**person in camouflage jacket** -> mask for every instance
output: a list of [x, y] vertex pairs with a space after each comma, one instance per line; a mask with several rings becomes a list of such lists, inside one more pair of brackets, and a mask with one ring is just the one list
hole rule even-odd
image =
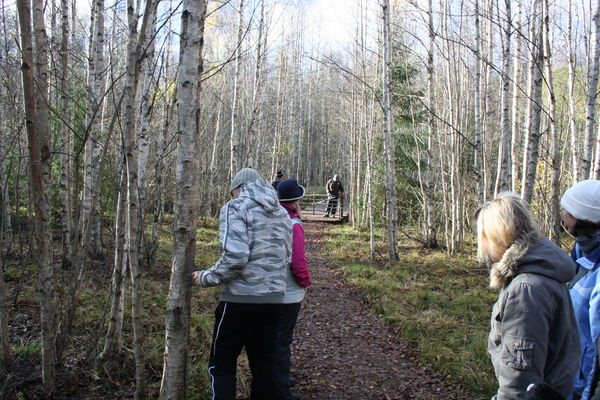
[[277, 391], [275, 360], [275, 347], [280, 310], [286, 287], [286, 274], [291, 262], [292, 225], [287, 212], [279, 203], [271, 184], [261, 178], [255, 170], [246, 167], [236, 174], [230, 186], [230, 192], [233, 198], [223, 206], [220, 215], [220, 239], [222, 254], [214, 266], [206, 270], [194, 272], [193, 277], [196, 284], [204, 287], [222, 285], [220, 300], [215, 313], [215, 324], [208, 371], [211, 379], [214, 400], [234, 400], [236, 395], [236, 376], [237, 358], [245, 346], [253, 378], [251, 388], [251, 399], [256, 400], [275, 400]]

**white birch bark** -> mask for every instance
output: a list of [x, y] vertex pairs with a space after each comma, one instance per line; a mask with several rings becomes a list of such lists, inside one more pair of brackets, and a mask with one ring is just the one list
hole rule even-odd
[[588, 72], [588, 84], [586, 125], [584, 141], [584, 145], [581, 162], [581, 171], [580, 180], [588, 179], [592, 176], [593, 172], [592, 160], [594, 140], [596, 132], [596, 107], [598, 80], [598, 76], [600, 68], [600, 0], [596, 1], [596, 7], [593, 18], [594, 38], [592, 52], [592, 57]]
[[546, 83], [548, 91], [548, 107], [552, 164], [551, 191], [550, 218], [550, 239], [559, 244], [561, 228], [561, 221], [559, 200], [560, 192], [560, 161], [559, 136], [559, 130], [557, 126], [556, 113], [556, 98], [554, 88], [552, 66], [552, 57], [550, 39], [549, 5], [547, 0], [543, 0], [543, 38], [544, 64], [546, 76]]
[[92, 15], [91, 33], [89, 55], [88, 87], [89, 87], [87, 124], [88, 135], [85, 146], [84, 161], [84, 177], [81, 208], [81, 225], [80, 232], [85, 231], [87, 223], [91, 225], [91, 244], [90, 249], [93, 254], [99, 254], [101, 249], [100, 236], [99, 188], [97, 184], [99, 172], [99, 158], [102, 150], [99, 142], [101, 126], [101, 118], [103, 107], [102, 93], [104, 84], [104, 36], [105, 26], [104, 21], [105, 5], [104, 0], [94, 0]]
[[260, 100], [262, 84], [262, 74], [266, 45], [263, 50], [263, 34], [266, 42], [265, 21], [265, 5], [264, 0], [261, 0], [260, 5], [261, 8], [258, 33], [255, 72], [252, 90], [251, 113], [250, 120], [248, 124], [247, 135], [250, 144], [247, 149], [248, 157], [248, 166], [257, 167], [258, 157], [252, 156], [253, 152], [257, 147], [257, 121], [260, 111]]
[[495, 193], [509, 191], [511, 158], [511, 142], [512, 136], [510, 118], [510, 70], [511, 48], [512, 32], [513, 28], [512, 23], [512, 19], [511, 0], [505, 0], [505, 25], [502, 31], [502, 69], [501, 114], [500, 118], [501, 122], [502, 140], [500, 150], [499, 164], [500, 165]]
[[241, 167], [242, 159], [240, 137], [236, 124], [238, 121], [238, 103], [242, 56], [241, 58], [243, 29], [244, 19], [243, 13], [244, 11], [244, 0], [239, 0], [239, 10], [238, 31], [235, 55], [235, 66], [233, 88], [233, 95], [231, 109], [230, 145], [230, 177], [231, 179]]
[[111, 307], [109, 315], [109, 322], [103, 349], [96, 359], [95, 369], [99, 374], [107, 359], [118, 350], [119, 339], [123, 321], [122, 317], [123, 313], [123, 260], [124, 233], [125, 221], [124, 214], [126, 206], [126, 191], [127, 191], [124, 160], [123, 160], [121, 169], [120, 186], [116, 205], [115, 218], [115, 245], [113, 271], [111, 283]]
[[165, 332], [165, 345], [163, 371], [160, 394], [160, 400], [185, 399], [187, 380], [187, 363], [189, 336], [191, 285], [191, 275], [194, 266], [196, 233], [198, 206], [198, 178], [199, 164], [198, 159], [199, 104], [200, 76], [202, 72], [202, 55], [204, 24], [206, 13], [206, 5], [204, 1], [184, 0], [180, 46], [180, 70], [178, 86], [178, 97], [179, 111], [176, 179], [177, 183], [176, 204], [174, 228], [174, 254], [171, 273]]
[[428, 112], [428, 124], [427, 147], [424, 154], [424, 172], [422, 182], [422, 192], [424, 208], [425, 234], [425, 243], [428, 248], [434, 248], [438, 247], [436, 235], [434, 199], [433, 188], [433, 167], [432, 162], [433, 140], [437, 135], [436, 107], [435, 106], [435, 84], [434, 80], [435, 68], [434, 59], [435, 37], [435, 33], [433, 13], [433, 0], [428, 0], [428, 22], [429, 40], [427, 58], [427, 99], [429, 111]]
[[[73, 222], [72, 209], [71, 163], [72, 143], [68, 125], [63, 122], [61, 126], [60, 175], [61, 220], [62, 232], [63, 254], [63, 265], [71, 265], [73, 255], [72, 234], [72, 226]], [[63, 119], [70, 121], [69, 98], [67, 73], [69, 66], [69, 0], [61, 0], [61, 42], [59, 58], [60, 72], [60, 101]]]
[[143, 347], [144, 331], [142, 316], [143, 308], [142, 304], [141, 287], [142, 273], [139, 267], [139, 256], [138, 252], [140, 232], [138, 213], [140, 208], [138, 186], [138, 155], [136, 149], [136, 115], [135, 111], [136, 95], [139, 82], [142, 57], [141, 50], [142, 44], [146, 42], [146, 35], [156, 4], [155, 0], [148, 0], [143, 14], [143, 22], [138, 33], [138, 13], [133, 0], [127, 0], [127, 15], [129, 35], [127, 49], [127, 61], [124, 93], [125, 137], [124, 143], [127, 177], [126, 237], [125, 243], [131, 282], [131, 293], [134, 340], [133, 345], [136, 368], [136, 400], [144, 398], [146, 394], [145, 358]]
[[395, 261], [399, 260], [397, 248], [397, 233], [398, 229], [395, 169], [395, 151], [393, 125], [393, 117], [391, 105], [391, 94], [392, 52], [390, 6], [389, 0], [382, 0], [383, 26], [384, 35], [383, 36], [384, 58], [383, 81], [384, 133], [385, 181], [386, 205], [387, 210], [386, 221], [386, 228], [389, 256], [391, 261]]
[[513, 56], [513, 61], [512, 82], [513, 82], [511, 119], [512, 124], [511, 131], [511, 155], [512, 159], [511, 166], [511, 191], [516, 193], [519, 186], [519, 163], [521, 152], [518, 143], [519, 133], [521, 132], [519, 123], [520, 119], [520, 114], [519, 110], [520, 104], [520, 93], [519, 89], [521, 82], [521, 33], [521, 28], [522, 10], [520, 1], [516, 1], [517, 10], [515, 20], [515, 50]]
[[[28, 0], [18, 0], [17, 5], [21, 35], [22, 73], [30, 163], [32, 203], [34, 207], [33, 230], [33, 254], [39, 268], [39, 283], [41, 336], [42, 350], [42, 377], [46, 388], [50, 393], [54, 392], [56, 381], [55, 354], [56, 318], [54, 272], [52, 266], [50, 249], [49, 208], [50, 150], [48, 134], [48, 123], [47, 100], [48, 93], [47, 78], [47, 55], [48, 41], [45, 29], [42, 0], [35, 0], [32, 11]], [[35, 52], [32, 41], [32, 20], [34, 28]]]
[[474, 172], [476, 180], [477, 195], [479, 204], [483, 204], [485, 200], [485, 185], [482, 166], [482, 156], [481, 129], [481, 107], [482, 103], [481, 88], [481, 65], [482, 43], [480, 21], [479, 0], [475, 0], [475, 39], [476, 43], [475, 60], [474, 103], [474, 140], [475, 144], [474, 153]]
[[577, 182], [579, 175], [579, 137], [577, 129], [576, 118], [575, 82], [576, 76], [576, 57], [573, 40], [573, 16], [572, 3], [569, 1], [569, 17], [567, 37], [568, 44], [569, 64], [568, 92], [569, 98], [569, 125], [571, 145], [572, 178], [573, 182]]
[[523, 168], [521, 194], [522, 198], [529, 203], [531, 202], [535, 183], [539, 156], [538, 150], [541, 132], [540, 133], [542, 82], [543, 56], [542, 27], [540, 22], [541, 14], [541, 0], [532, 0], [531, 10], [532, 14], [530, 21], [530, 58], [528, 86], [529, 86], [528, 99], [529, 103], [528, 108], [528, 126], [525, 143], [526, 147], [523, 159]]

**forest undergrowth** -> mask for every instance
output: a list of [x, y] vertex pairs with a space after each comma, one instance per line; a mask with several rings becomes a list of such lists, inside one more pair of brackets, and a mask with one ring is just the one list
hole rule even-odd
[[[495, 384], [490, 364], [484, 352], [489, 311], [496, 295], [486, 289], [486, 272], [479, 269], [473, 260], [463, 255], [451, 258], [441, 251], [424, 250], [410, 243], [400, 245], [401, 262], [391, 265], [383, 261], [370, 262], [367, 233], [345, 225], [332, 228], [326, 242], [327, 256], [331, 263], [342, 270], [348, 282], [357, 286], [385, 324], [397, 329], [399, 334], [413, 344], [422, 356], [422, 360], [473, 392], [478, 398], [491, 393]], [[58, 375], [58, 390], [53, 399], [130, 399], [135, 391], [135, 365], [132, 347], [131, 308], [126, 306], [123, 334], [124, 352], [109, 361], [101, 371], [94, 370], [94, 360], [103, 344], [109, 303], [109, 293], [112, 265], [110, 239], [111, 235], [108, 231], [105, 237], [105, 253], [91, 260], [72, 335], [65, 353], [65, 362]], [[10, 252], [4, 255], [3, 276], [8, 288], [8, 306], [13, 357], [8, 375], [0, 385], [0, 400], [26, 400], [50, 398], [42, 389], [37, 284], [37, 268], [26, 261], [27, 247], [27, 234], [23, 234], [18, 245], [14, 244]], [[144, 271], [143, 282], [146, 368], [149, 398], [157, 398], [160, 386], [164, 347], [164, 322], [172, 257], [172, 222], [168, 220], [159, 226], [159, 241], [154, 260]], [[205, 289], [195, 288], [193, 294], [190, 344], [188, 398], [201, 400], [210, 398], [207, 362], [214, 320], [213, 312], [218, 296], [218, 288]], [[198, 269], [209, 267], [218, 257], [218, 228], [215, 219], [202, 222], [197, 234], [196, 264]], [[57, 264], [56, 269], [60, 278], [57, 292], [62, 299], [66, 296], [75, 274], [72, 268], [63, 268]], [[242, 397], [248, 394], [248, 367], [244, 355], [239, 364], [238, 394]], [[383, 236], [378, 236], [378, 259], [385, 253]], [[55, 240], [54, 259], [60, 260], [60, 240]]]
[[[91, 260], [87, 270], [87, 277], [81, 296], [73, 333], [66, 349], [64, 366], [58, 370], [58, 390], [52, 397], [43, 391], [41, 377], [41, 346], [39, 338], [39, 309], [37, 289], [37, 268], [26, 261], [28, 240], [25, 234], [19, 239], [22, 243], [14, 242], [10, 252], [3, 255], [3, 275], [8, 292], [9, 329], [13, 355], [7, 376], [0, 383], [0, 400], [65, 399], [131, 399], [135, 391], [135, 362], [132, 347], [131, 306], [125, 308], [123, 335], [123, 353], [109, 360], [101, 371], [94, 370], [94, 360], [102, 348], [106, 331], [112, 263], [111, 233], [104, 235], [105, 253]], [[144, 347], [148, 385], [148, 398], [158, 398], [163, 362], [165, 316], [172, 259], [172, 221], [168, 220], [159, 225], [158, 245], [153, 262], [143, 270], [143, 294], [145, 338]], [[195, 288], [192, 298], [192, 310], [189, 364], [188, 398], [201, 400], [210, 398], [207, 364], [214, 319], [213, 312], [218, 296], [218, 288], [202, 289]], [[218, 228], [215, 220], [208, 220], [198, 229], [196, 260], [198, 268], [209, 267], [218, 257]], [[53, 250], [59, 282], [56, 292], [64, 299], [76, 274], [74, 268], [63, 268], [59, 265], [61, 242], [56, 239]], [[246, 390], [245, 380], [241, 380], [239, 386], [242, 393]], [[244, 360], [239, 364], [244, 368]]]

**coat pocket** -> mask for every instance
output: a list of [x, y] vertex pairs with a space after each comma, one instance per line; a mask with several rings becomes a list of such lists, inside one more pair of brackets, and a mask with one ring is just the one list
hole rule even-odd
[[503, 348], [502, 361], [508, 366], [516, 370], [526, 370], [532, 366], [533, 361], [534, 341], [526, 339], [505, 337], [504, 339]]

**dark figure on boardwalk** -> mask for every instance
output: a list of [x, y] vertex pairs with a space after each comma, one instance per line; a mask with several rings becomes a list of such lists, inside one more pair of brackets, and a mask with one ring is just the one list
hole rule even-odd
[[339, 177], [339, 175], [334, 175], [334, 177], [327, 182], [326, 187], [328, 198], [329, 199], [326, 214], [323, 216], [327, 217], [336, 215], [338, 203], [339, 198], [344, 195], [344, 189]]
[[565, 228], [575, 239], [575, 245], [572, 251], [571, 255], [577, 266], [577, 275], [569, 284], [571, 297], [575, 312], [581, 344], [582, 360], [574, 382], [573, 400], [600, 400], [600, 375], [599, 366], [600, 344], [600, 180], [586, 180], [575, 184], [565, 192], [561, 200], [563, 210], [562, 217]]
[[276, 173], [276, 177], [274, 181], [271, 184], [276, 191], [277, 189], [277, 187], [279, 183], [283, 180], [284, 180], [284, 175], [283, 171], [279, 170]]
[[287, 211], [292, 222], [292, 255], [291, 268], [287, 269], [286, 290], [283, 301], [277, 343], [277, 363], [279, 386], [278, 400], [299, 400], [300, 396], [290, 390], [290, 372], [291, 344], [293, 340], [293, 333], [306, 289], [311, 283], [304, 245], [304, 231], [301, 219], [299, 201], [304, 195], [305, 189], [294, 179], [281, 180], [277, 188], [278, 197], [281, 204]]
[[194, 282], [204, 287], [222, 285], [220, 301], [215, 313], [215, 323], [208, 370], [210, 376], [214, 400], [236, 400], [236, 376], [237, 358], [245, 346], [252, 374], [251, 395], [252, 400], [277, 400], [276, 358], [275, 353], [281, 306], [286, 288], [286, 275], [291, 263], [292, 224], [287, 211], [279, 203], [275, 192], [267, 181], [263, 180], [255, 170], [246, 167], [236, 174], [229, 188], [232, 199], [223, 206], [220, 215], [220, 239], [222, 255], [211, 269], [193, 272]]
[[490, 267], [490, 288], [501, 291], [492, 311], [488, 348], [499, 386], [493, 400], [520, 400], [527, 398], [526, 392], [530, 384], [544, 383], [565, 398], [570, 396], [573, 386], [573, 379], [579, 367], [580, 353], [576, 319], [566, 283], [575, 277], [575, 265], [563, 250], [542, 236], [526, 202], [513, 194], [503, 194], [495, 199], [482, 205], [476, 213], [477, 225], [478, 259]]

